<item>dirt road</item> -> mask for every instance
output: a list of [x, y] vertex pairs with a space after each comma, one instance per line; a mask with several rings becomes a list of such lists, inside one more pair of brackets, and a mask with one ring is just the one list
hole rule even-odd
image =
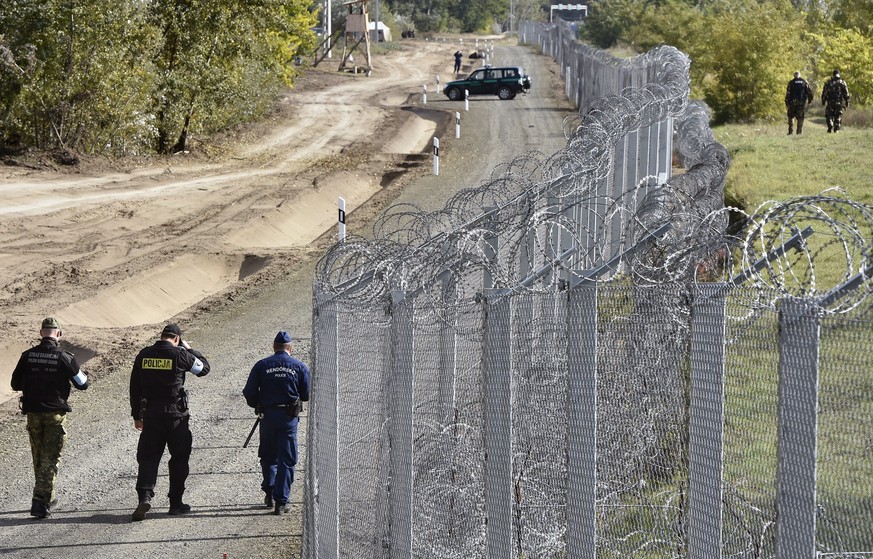
[[[269, 121], [224, 139], [195, 143], [195, 152], [158, 161], [105, 163], [88, 159], [77, 171], [0, 166], [0, 286], [0, 314], [5, 331], [0, 349], [0, 370], [8, 376], [20, 352], [35, 341], [35, 329], [43, 316], [57, 315], [65, 325], [65, 337], [94, 380], [91, 390], [72, 396], [68, 443], [60, 470], [60, 504], [54, 517], [36, 522], [27, 515], [33, 477], [23, 421], [9, 395], [0, 406], [0, 528], [0, 556], [85, 558], [150, 557], [291, 557], [299, 545], [300, 517], [274, 518], [261, 509], [256, 447], [240, 448], [254, 418], [239, 394], [250, 364], [266, 355], [275, 330], [286, 329], [296, 337], [294, 355], [308, 361], [312, 275], [316, 260], [333, 239], [337, 195], [347, 199], [350, 229], [360, 234], [386, 204], [401, 201], [436, 210], [453, 192], [480, 184], [497, 164], [533, 149], [551, 154], [562, 146], [561, 120], [571, 113], [552, 63], [527, 49], [497, 45], [494, 64], [521, 64], [535, 77], [532, 94], [503, 103], [495, 98], [474, 98], [462, 116], [462, 138], [454, 139], [454, 113], [464, 107], [434, 93], [434, 75], [448, 81], [456, 43], [415, 41], [376, 59], [371, 78], [329, 72], [309, 72]], [[180, 321], [191, 344], [205, 352], [214, 366], [209, 377], [189, 379], [194, 447], [186, 499], [195, 513], [182, 518], [166, 516], [166, 464], [162, 465], [154, 512], [144, 523], [129, 522], [135, 502], [136, 440], [126, 395], [131, 360], [140, 346], [150, 342], [166, 320]], [[443, 135], [440, 177], [431, 176], [430, 142], [434, 133]], [[300, 512], [300, 479], [291, 491], [296, 513]], [[429, 85], [428, 105], [421, 104], [422, 84]]]

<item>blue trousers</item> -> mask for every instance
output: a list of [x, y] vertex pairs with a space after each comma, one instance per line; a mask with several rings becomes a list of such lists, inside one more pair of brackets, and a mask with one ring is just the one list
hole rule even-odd
[[267, 408], [260, 423], [258, 453], [262, 470], [263, 479], [261, 487], [265, 493], [271, 493], [275, 502], [281, 504], [287, 503], [290, 497], [290, 488], [294, 478], [294, 469], [298, 459], [297, 432], [299, 419], [287, 417], [285, 409], [279, 408]]

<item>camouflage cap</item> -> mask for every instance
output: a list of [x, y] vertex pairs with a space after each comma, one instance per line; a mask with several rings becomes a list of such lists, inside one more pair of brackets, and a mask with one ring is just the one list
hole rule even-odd
[[55, 318], [51, 317], [47, 317], [42, 321], [41, 325], [41, 329], [61, 329], [61, 325], [59, 321]]

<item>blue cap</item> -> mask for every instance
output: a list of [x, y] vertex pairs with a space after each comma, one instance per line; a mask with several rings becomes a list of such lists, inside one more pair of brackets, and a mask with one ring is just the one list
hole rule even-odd
[[284, 331], [279, 331], [274, 340], [274, 344], [288, 344], [292, 342], [292, 338], [288, 333]]

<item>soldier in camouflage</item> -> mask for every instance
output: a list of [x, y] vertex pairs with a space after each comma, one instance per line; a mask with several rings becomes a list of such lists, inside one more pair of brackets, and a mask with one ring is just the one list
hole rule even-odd
[[71, 385], [80, 390], [86, 390], [89, 385], [87, 377], [81, 370], [72, 353], [63, 350], [58, 346], [62, 333], [60, 324], [55, 318], [47, 318], [42, 321], [40, 333], [42, 339], [40, 344], [22, 353], [11, 379], [12, 390], [21, 391], [22, 413], [27, 415], [27, 427], [31, 446], [35, 479], [30, 515], [40, 519], [50, 516], [52, 507], [56, 504], [56, 481], [60, 460], [66, 437], [65, 422], [66, 414], [72, 410], [67, 402]]
[[826, 106], [826, 110], [825, 115], [828, 127], [827, 131], [835, 133], [841, 129], [841, 117], [846, 107], [848, 106], [850, 97], [848, 91], [846, 82], [841, 77], [839, 71], [835, 69], [832, 76], [825, 84], [822, 91], [822, 104]]
[[813, 101], [813, 92], [807, 81], [801, 77], [800, 72], [794, 72], [794, 78], [788, 84], [785, 96], [785, 103], [787, 111], [788, 123], [788, 135], [792, 135], [794, 121], [796, 118], [797, 126], [797, 135], [802, 134], [805, 111], [806, 107]]

